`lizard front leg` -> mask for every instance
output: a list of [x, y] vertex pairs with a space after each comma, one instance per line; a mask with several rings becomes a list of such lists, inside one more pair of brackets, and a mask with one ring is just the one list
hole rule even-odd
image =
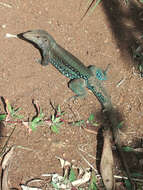
[[75, 93], [77, 97], [85, 98], [87, 94], [86, 85], [86, 81], [84, 79], [80, 78], [81, 79], [75, 79], [70, 81], [69, 84], [69, 88]]
[[50, 58], [49, 53], [48, 51], [48, 54], [46, 50], [41, 51], [43, 52], [40, 51], [41, 55], [42, 58], [40, 62], [42, 66], [44, 66], [48, 65], [50, 61], [49, 56]]

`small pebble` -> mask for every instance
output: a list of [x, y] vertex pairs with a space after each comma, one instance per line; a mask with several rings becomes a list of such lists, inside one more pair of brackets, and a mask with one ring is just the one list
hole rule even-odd
[[104, 42], [104, 43], [108, 43], [108, 39], [107, 38]]
[[49, 19], [48, 24], [52, 24], [52, 21], [50, 20]]
[[3, 24], [1, 27], [4, 29], [5, 27], [6, 29], [6, 24]]

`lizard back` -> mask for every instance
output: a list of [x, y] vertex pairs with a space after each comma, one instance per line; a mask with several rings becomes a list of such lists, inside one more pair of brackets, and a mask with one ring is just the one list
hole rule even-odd
[[53, 48], [50, 49], [50, 55], [48, 55], [49, 59], [49, 62], [61, 72], [62, 74], [71, 79], [75, 79], [82, 78], [86, 80], [90, 77], [92, 73], [90, 71], [81, 61], [69, 52], [60, 46], [61, 45], [56, 44]]

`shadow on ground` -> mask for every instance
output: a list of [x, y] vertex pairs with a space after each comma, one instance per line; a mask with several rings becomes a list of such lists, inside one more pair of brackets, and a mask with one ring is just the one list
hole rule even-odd
[[[143, 31], [143, 3], [139, 3], [138, 1], [132, 1], [116, 0], [118, 1], [112, 0], [105, 0], [107, 1], [102, 1], [103, 11], [104, 9], [105, 14], [107, 17], [107, 21], [109, 22], [109, 26], [113, 35], [115, 38], [117, 45], [120, 50], [122, 57], [125, 58], [126, 64], [133, 63], [132, 61], [128, 61], [126, 60], [131, 60], [133, 57], [133, 52], [138, 46], [142, 44], [143, 40], [142, 41]], [[127, 4], [124, 3], [127, 2]]]
[[[113, 128], [109, 125], [111, 125], [111, 123], [109, 119], [108, 117], [107, 119], [107, 114], [104, 113], [106, 112], [100, 111], [98, 112], [96, 112], [96, 116], [98, 119], [98, 120], [101, 124], [101, 126], [98, 131], [97, 136], [97, 149], [96, 156], [97, 160], [96, 161], [96, 165], [99, 172], [100, 170], [100, 163], [102, 154], [103, 146], [104, 139], [103, 136], [103, 131], [108, 129], [109, 128]], [[122, 120], [123, 122], [123, 118], [121, 114], [116, 110], [116, 116], [118, 123], [121, 123]], [[124, 130], [124, 126], [123, 128], [120, 130]], [[114, 127], [116, 127], [115, 125]], [[115, 114], [114, 115], [115, 117]], [[118, 128], [117, 129], [118, 131]]]

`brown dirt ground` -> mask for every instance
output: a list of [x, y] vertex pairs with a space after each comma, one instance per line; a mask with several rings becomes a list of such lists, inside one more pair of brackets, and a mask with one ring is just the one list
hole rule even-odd
[[[101, 108], [99, 103], [92, 93], [88, 93], [88, 97], [74, 102], [65, 101], [74, 94], [71, 91], [67, 86], [68, 79], [60, 74], [57, 70], [50, 65], [46, 67], [42, 67], [37, 61], [40, 57], [39, 52], [32, 45], [18, 39], [11, 39], [5, 38], [5, 33], [17, 34], [32, 29], [43, 29], [49, 32], [57, 41], [62, 46], [71, 52], [87, 65], [95, 65], [100, 68], [105, 69], [108, 64], [111, 64], [108, 73], [108, 79], [104, 84], [110, 95], [114, 104], [121, 116], [125, 124], [125, 128], [121, 135], [123, 144], [127, 146], [139, 146], [143, 133], [143, 110], [142, 106], [143, 96], [143, 90], [142, 79], [134, 70], [135, 64], [128, 50], [134, 45], [143, 30], [139, 27], [142, 23], [142, 7], [134, 7], [139, 4], [124, 5], [125, 1], [103, 1], [95, 10], [92, 14], [86, 16], [82, 21], [80, 20], [87, 7], [87, 0], [66, 0], [41, 0], [5, 0], [0, 2], [0, 52], [1, 57], [0, 62], [0, 90], [1, 96], [8, 99], [13, 106], [22, 108], [21, 114], [23, 114], [25, 119], [32, 118], [35, 114], [35, 110], [32, 103], [32, 99], [37, 100], [47, 118], [53, 113], [53, 109], [50, 104], [50, 100], [55, 105], [60, 104], [62, 109], [66, 112], [65, 118], [69, 121], [73, 121], [81, 119], [87, 119], [90, 113], [95, 113], [96, 122], [102, 123], [103, 118], [99, 115]], [[96, 157], [96, 135], [88, 133], [79, 127], [73, 127], [66, 125], [62, 126], [59, 134], [53, 134], [47, 126], [39, 127], [36, 131], [29, 134], [24, 126], [17, 124], [16, 129], [9, 142], [9, 146], [16, 145], [28, 148], [29, 149], [17, 148], [14, 155], [10, 169], [9, 178], [10, 187], [18, 187], [19, 184], [23, 183], [32, 178], [39, 177], [44, 173], [62, 172], [59, 162], [55, 157], [58, 156], [70, 161], [75, 160], [80, 166], [89, 167], [81, 157], [79, 153], [79, 147], [83, 147], [86, 152]], [[3, 135], [9, 135], [12, 129], [12, 126], [7, 125], [1, 129]], [[93, 166], [96, 167], [95, 159], [88, 159]], [[137, 165], [131, 161], [131, 168], [138, 169]], [[2, 146], [7, 139], [1, 137]], [[118, 88], [117, 85], [121, 80], [125, 80]], [[3, 110], [3, 105], [1, 101], [1, 110]], [[11, 5], [11, 7], [4, 6], [6, 4]]]

